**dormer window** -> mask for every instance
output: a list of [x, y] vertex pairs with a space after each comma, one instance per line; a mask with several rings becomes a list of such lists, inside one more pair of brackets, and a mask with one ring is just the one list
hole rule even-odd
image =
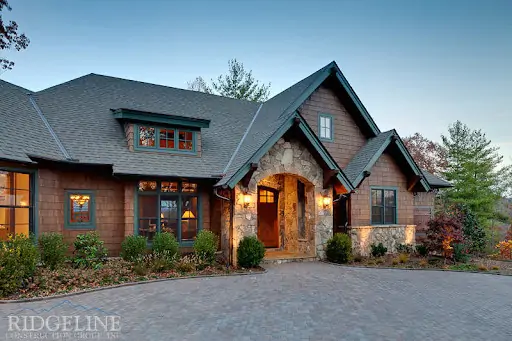
[[194, 153], [196, 149], [196, 132], [191, 130], [176, 128], [167, 128], [142, 125], [137, 125], [136, 131], [138, 135], [136, 148], [141, 149], [148, 149], [169, 151], [178, 152]]

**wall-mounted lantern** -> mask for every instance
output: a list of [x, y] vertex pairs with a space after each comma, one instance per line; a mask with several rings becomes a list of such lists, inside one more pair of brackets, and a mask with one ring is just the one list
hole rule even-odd
[[248, 209], [251, 202], [251, 196], [246, 188], [245, 190], [244, 188], [243, 193], [243, 207]]
[[331, 197], [325, 194], [324, 193], [322, 201], [324, 209], [328, 209], [331, 205], [332, 200]]

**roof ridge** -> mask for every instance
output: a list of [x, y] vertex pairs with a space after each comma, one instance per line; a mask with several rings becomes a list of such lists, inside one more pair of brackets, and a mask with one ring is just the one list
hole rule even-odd
[[25, 95], [28, 93], [32, 93], [34, 92], [30, 90], [15, 84], [4, 80], [0, 79], [0, 83], [5, 83], [9, 86], [10, 86], [21, 92]]

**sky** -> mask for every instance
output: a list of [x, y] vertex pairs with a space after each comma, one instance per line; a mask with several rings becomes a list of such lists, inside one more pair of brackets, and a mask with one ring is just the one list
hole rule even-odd
[[9, 0], [13, 11], [4, 13], [4, 20], [14, 19], [31, 40], [29, 48], [21, 52], [9, 51], [2, 54], [16, 63], [15, 68], [0, 75], [1, 79], [35, 91], [90, 73], [96, 73], [183, 88], [198, 75], [210, 79], [226, 72], [228, 59], [236, 58], [252, 71], [256, 79], [270, 84], [273, 95], [335, 60], [382, 131], [395, 128], [402, 137], [418, 132], [438, 142], [451, 123], [460, 120], [474, 129], [482, 129], [500, 149], [506, 163], [512, 163], [512, 1], [506, 0], [342, 0], [332, 1], [272, 0], [246, 1], [234, 0], [216, 1], [138, 0]]

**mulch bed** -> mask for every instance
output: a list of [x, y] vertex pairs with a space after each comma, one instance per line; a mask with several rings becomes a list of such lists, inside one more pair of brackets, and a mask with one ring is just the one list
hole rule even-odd
[[99, 270], [89, 269], [75, 269], [69, 263], [58, 269], [53, 271], [43, 267], [38, 267], [33, 277], [25, 287], [21, 289], [16, 293], [7, 297], [0, 297], [0, 300], [17, 300], [30, 298], [47, 297], [84, 291], [89, 291], [93, 289], [109, 287], [127, 283], [140, 282], [144, 282], [164, 279], [209, 276], [221, 276], [238, 274], [257, 273], [266, 271], [261, 267], [250, 269], [236, 268], [218, 264], [206, 267], [200, 270], [198, 269], [188, 272], [181, 272], [174, 269], [157, 272], [148, 271], [146, 274], [137, 274], [137, 270], [133, 264], [120, 259], [110, 259]]
[[421, 257], [413, 255], [409, 255], [409, 257], [394, 255], [389, 254], [382, 257], [364, 257], [360, 259], [356, 259], [344, 265], [353, 266], [358, 266], [382, 268], [415, 269], [433, 269], [477, 272], [488, 273], [493, 273], [503, 275], [512, 275], [512, 262], [491, 259], [487, 258], [475, 257], [466, 263], [456, 263], [451, 260], [446, 260], [441, 257], [432, 256], [426, 257]]

